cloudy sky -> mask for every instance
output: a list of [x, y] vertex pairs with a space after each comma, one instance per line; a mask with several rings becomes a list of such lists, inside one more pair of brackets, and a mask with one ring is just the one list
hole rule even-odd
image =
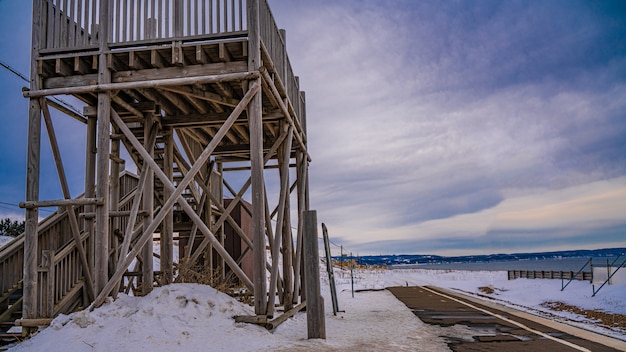
[[[426, 253], [445, 255], [626, 247], [626, 4], [618, 1], [389, 1], [325, 0], [307, 1], [269, 0], [278, 25], [287, 30], [288, 54], [306, 95], [311, 163], [311, 206], [318, 211], [318, 220], [327, 224], [332, 240], [359, 254]], [[19, 89], [25, 84], [7, 71], [0, 68], [0, 117], [4, 134], [0, 142], [0, 216], [22, 213], [12, 205], [24, 199], [27, 104]], [[25, 73], [29, 73], [30, 8], [22, 0], [0, 0], [0, 60]], [[82, 188], [82, 170], [76, 169], [76, 180]], [[68, 137], [83, 143], [85, 136]]]

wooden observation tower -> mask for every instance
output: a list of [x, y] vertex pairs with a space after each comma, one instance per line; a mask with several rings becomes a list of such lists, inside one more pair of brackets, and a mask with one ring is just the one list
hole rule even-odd
[[[98, 306], [135, 280], [139, 294], [148, 294], [155, 285], [172, 284], [176, 268], [173, 262], [175, 241], [180, 241], [180, 263], [201, 263], [224, 276], [233, 275], [254, 295], [255, 316], [248, 320], [262, 323], [305, 303], [303, 289], [303, 267], [304, 217], [308, 210], [308, 162], [305, 99], [287, 56], [284, 31], [278, 29], [266, 0], [33, 0], [31, 85], [23, 94], [30, 100], [29, 117], [26, 201], [20, 205], [26, 209], [26, 229], [23, 241], [23, 321], [47, 318], [82, 307]], [[48, 108], [54, 108], [83, 123], [86, 131], [84, 195], [70, 195], [59, 147]], [[64, 199], [39, 200], [40, 142], [43, 122], [50, 140]], [[68, 94], [85, 103], [82, 116], [64, 108], [48, 98]], [[59, 207], [53, 219], [38, 223], [39, 207]], [[131, 164], [136, 166], [138, 177], [123, 171]], [[161, 246], [158, 255], [153, 252], [157, 239]], [[153, 268], [153, 256], [161, 267]], [[232, 185], [243, 182], [243, 187], [235, 189]], [[227, 247], [232, 242], [238, 250]]]

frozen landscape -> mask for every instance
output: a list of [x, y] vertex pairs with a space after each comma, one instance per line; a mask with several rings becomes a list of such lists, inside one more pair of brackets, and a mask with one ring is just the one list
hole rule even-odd
[[623, 323], [626, 312], [626, 291], [624, 285], [606, 286], [593, 298], [590, 282], [574, 281], [564, 291], [560, 291], [561, 280], [531, 279], [508, 280], [505, 271], [472, 271], [415, 269], [373, 270], [354, 270], [355, 294], [352, 298], [350, 272], [335, 268], [335, 272], [340, 310], [346, 311], [333, 315], [327, 275], [321, 272], [323, 294], [325, 301], [327, 340], [307, 340], [306, 314], [302, 312], [289, 319], [272, 332], [258, 326], [234, 322], [233, 315], [253, 314], [253, 308], [207, 286], [192, 284], [177, 284], [155, 289], [149, 296], [141, 298], [123, 295], [91, 312], [84, 311], [56, 318], [51, 325], [29, 340], [13, 347], [8, 351], [169, 351], [173, 350], [254, 351], [272, 350], [297, 351], [363, 350], [370, 351], [390, 350], [403, 351], [450, 351], [438, 331], [443, 328], [424, 324], [408, 308], [383, 288], [394, 286], [432, 285], [494, 301], [528, 312], [623, 340], [626, 347], [626, 332], [623, 328], [606, 326], [594, 318], [561, 310], [552, 310], [553, 302], [590, 311], [610, 313]]

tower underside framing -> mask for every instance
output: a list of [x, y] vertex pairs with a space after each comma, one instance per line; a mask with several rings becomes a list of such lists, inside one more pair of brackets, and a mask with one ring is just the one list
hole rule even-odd
[[[285, 49], [285, 33], [277, 28], [266, 0], [34, 0], [31, 87], [23, 95], [30, 99], [28, 168], [27, 172], [26, 219], [23, 315], [25, 319], [49, 318], [69, 307], [97, 306], [135, 280], [141, 283], [136, 292], [147, 295], [154, 285], [170, 284], [174, 280], [173, 241], [184, 237], [188, 245], [181, 250], [180, 264], [202, 263], [224, 280], [230, 273], [253, 294], [257, 321], [274, 316], [277, 303], [287, 312], [303, 302], [301, 273], [303, 233], [302, 214], [308, 210], [308, 197], [305, 98], [292, 71]], [[62, 162], [73, 162], [61, 158], [49, 108], [57, 109], [83, 123], [87, 137], [84, 146], [85, 174], [84, 195], [70, 195]], [[41, 121], [52, 147], [64, 199], [39, 200], [39, 180]], [[68, 242], [43, 250], [39, 237], [38, 208], [55, 205], [64, 209]], [[48, 99], [58, 95], [71, 95], [86, 104], [80, 115]], [[241, 248], [236, 256], [225, 245], [226, 232], [236, 236]], [[157, 236], [160, 244], [159, 270], [153, 269], [153, 244]], [[250, 227], [232, 215], [235, 209], [248, 215]], [[120, 177], [129, 164], [136, 166], [137, 176]], [[65, 251], [75, 256], [72, 265], [61, 265]], [[250, 271], [242, 264], [253, 253]], [[60, 289], [59, 279], [74, 281]], [[70, 291], [74, 298], [70, 304], [66, 298]], [[72, 250], [60, 248], [72, 242]]]

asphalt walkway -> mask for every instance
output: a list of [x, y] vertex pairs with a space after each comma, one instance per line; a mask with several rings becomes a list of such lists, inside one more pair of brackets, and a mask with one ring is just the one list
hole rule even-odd
[[586, 339], [583, 334], [575, 334], [558, 329], [557, 324], [541, 324], [528, 315], [512, 314], [510, 309], [497, 309], [492, 305], [486, 305], [464, 297], [433, 287], [393, 287], [388, 289], [392, 293], [411, 310], [420, 319], [425, 323], [446, 327], [444, 337], [453, 351], [521, 351], [525, 352], [534, 351], [625, 351], [620, 347], [620, 343], [606, 344], [599, 343], [602, 339]]

